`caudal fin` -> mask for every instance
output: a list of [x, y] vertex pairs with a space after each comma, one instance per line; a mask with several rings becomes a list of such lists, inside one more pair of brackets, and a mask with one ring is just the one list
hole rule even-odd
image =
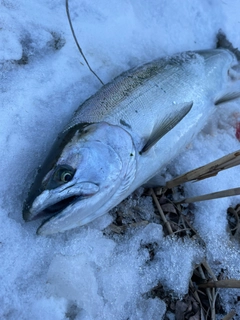
[[240, 50], [239, 52], [238, 48], [234, 48], [232, 44], [227, 38], [224, 32], [220, 29], [217, 34], [217, 38], [216, 47], [218, 48], [222, 48], [227, 49], [233, 53], [234, 53], [238, 61], [240, 61]]

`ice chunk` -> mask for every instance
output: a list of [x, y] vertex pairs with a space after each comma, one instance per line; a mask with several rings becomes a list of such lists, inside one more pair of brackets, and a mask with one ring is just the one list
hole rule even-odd
[[[148, 268], [146, 263], [150, 261], [149, 253], [146, 244], [153, 242], [160, 244], [162, 240], [162, 225], [150, 224], [133, 231], [132, 231], [121, 239], [117, 246], [112, 240], [104, 238], [99, 231], [87, 229], [82, 233], [79, 242], [77, 238], [71, 240], [63, 250], [61, 255], [56, 255], [53, 259], [47, 274], [49, 293], [55, 297], [63, 298], [69, 301], [76, 301], [78, 308], [91, 319], [103, 318], [109, 320], [113, 317], [120, 320], [122, 315], [127, 314], [130, 318], [137, 314], [139, 309], [139, 319], [144, 319], [144, 315], [148, 312], [153, 315], [153, 319], [160, 315], [162, 315], [165, 309], [165, 304], [157, 299], [143, 299], [142, 295], [148, 292], [157, 282], [158, 276], [155, 269]], [[95, 244], [92, 243], [93, 239], [97, 240]]]
[[67, 303], [65, 299], [60, 299], [51, 297], [49, 298], [45, 298], [37, 299], [37, 300], [33, 302], [29, 310], [23, 315], [22, 319], [27, 319], [31, 318], [37, 320], [43, 320], [41, 319], [50, 320], [55, 320], [64, 319], [67, 311]]
[[85, 310], [89, 316], [96, 319], [100, 316], [99, 312], [103, 309], [103, 299], [98, 293], [99, 289], [94, 269], [91, 265], [91, 263], [87, 257], [83, 255], [73, 256], [63, 256], [57, 255], [53, 260], [49, 269], [48, 274], [48, 281], [50, 288], [50, 292], [56, 295], [56, 296], [63, 297], [69, 300], [77, 301], [79, 307]]
[[12, 32], [10, 32], [6, 30], [0, 30], [0, 43], [5, 45], [1, 45], [0, 48], [0, 61], [3, 60], [20, 60], [22, 56], [22, 46], [17, 36]]
[[165, 303], [156, 297], [155, 299], [150, 299], [144, 300], [146, 299], [140, 299], [137, 306], [136, 311], [136, 313], [132, 315], [131, 320], [147, 320], [145, 319], [157, 320], [162, 319], [165, 313], [166, 309]]
[[200, 263], [204, 256], [204, 252], [197, 243], [190, 239], [176, 239], [167, 237], [163, 242], [160, 249], [156, 254], [155, 258], [155, 262], [158, 275], [161, 283], [166, 289], [172, 291], [173, 293], [181, 296], [188, 292], [189, 282], [192, 275], [193, 269], [196, 264]]

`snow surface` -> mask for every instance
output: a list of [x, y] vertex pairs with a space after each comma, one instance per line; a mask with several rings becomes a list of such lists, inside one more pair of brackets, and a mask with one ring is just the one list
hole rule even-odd
[[[226, 209], [239, 203], [240, 198], [236, 197], [197, 203], [195, 213], [195, 227], [206, 242], [205, 250], [192, 242], [164, 238], [161, 226], [153, 223], [130, 231], [124, 236], [112, 238], [103, 235], [101, 230], [111, 222], [111, 216], [107, 215], [92, 224], [67, 233], [46, 237], [36, 236], [35, 232], [39, 222], [24, 223], [21, 216], [22, 204], [37, 166], [41, 163], [54, 138], [67, 123], [80, 103], [100, 88], [100, 84], [88, 70], [76, 47], [68, 24], [63, 0], [28, 1], [24, 0], [0, 0], [0, 105], [1, 109], [0, 128], [1, 177], [0, 186], [0, 258], [0, 319], [85, 319], [161, 319], [165, 312], [165, 303], [158, 298], [150, 299], [146, 295], [159, 281], [168, 289], [180, 296], [187, 292], [192, 266], [206, 256], [217, 275], [223, 268], [228, 276], [240, 279], [240, 244], [231, 240], [227, 227]], [[128, 68], [165, 55], [187, 50], [214, 48], [215, 36], [219, 28], [223, 29], [234, 46], [240, 46], [239, 1], [199, 0], [172, 1], [162, 0], [82, 1], [70, 0], [70, 10], [77, 37], [91, 65], [105, 83]], [[238, 149], [240, 144], [235, 135], [235, 125], [240, 119], [239, 102], [233, 102], [219, 109], [218, 113], [192, 143], [165, 172], [170, 176], [182, 173]], [[186, 195], [190, 196], [238, 186], [238, 167], [219, 174], [217, 177], [185, 186]], [[227, 312], [235, 307], [240, 315], [240, 306], [236, 299], [240, 292], [234, 289], [220, 291]], [[159, 247], [152, 262], [145, 245], [150, 243], [156, 243]], [[148, 211], [153, 210], [150, 204]]]

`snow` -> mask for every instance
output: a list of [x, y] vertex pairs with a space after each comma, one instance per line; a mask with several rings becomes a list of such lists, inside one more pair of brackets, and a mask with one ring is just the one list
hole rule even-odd
[[[75, 109], [101, 86], [97, 79], [89, 72], [75, 45], [67, 20], [64, 1], [58, 0], [27, 1], [21, 0], [1, 0], [0, 5], [0, 106], [1, 110], [0, 127], [0, 191], [0, 255], [1, 259], [0, 274], [0, 319], [85, 319], [162, 319], [166, 309], [165, 303], [159, 299], [148, 298], [146, 294], [160, 282], [178, 297], [186, 293], [193, 266], [205, 255], [217, 275], [223, 268], [229, 277], [240, 279], [239, 261], [240, 257], [239, 242], [232, 240], [227, 229], [226, 209], [239, 203], [239, 196], [196, 203], [194, 227], [206, 243], [205, 249], [193, 241], [164, 238], [161, 225], [153, 223], [130, 230], [124, 235], [112, 237], [103, 234], [102, 230], [111, 222], [111, 216], [107, 215], [87, 226], [62, 234], [42, 238], [34, 234], [39, 222], [24, 223], [21, 214], [22, 206], [36, 169], [42, 162], [53, 140], [70, 119]], [[223, 29], [235, 47], [240, 46], [239, 19], [239, 4], [237, 0], [231, 2], [186, 0], [179, 5], [179, 1], [154, 0], [148, 1], [114, 0], [84, 1], [69, 0], [70, 13], [77, 37], [90, 64], [105, 83], [128, 68], [165, 55], [187, 50], [214, 48], [216, 31]], [[192, 143], [166, 170], [169, 177], [182, 173], [239, 149], [239, 142], [235, 136], [235, 127], [240, 118], [239, 102], [233, 102], [221, 107], [216, 115]], [[186, 196], [193, 196], [238, 186], [238, 168], [233, 168], [213, 178], [196, 183], [188, 183], [185, 188]], [[238, 289], [220, 291], [227, 313], [234, 307], [240, 315], [240, 306], [237, 300]], [[148, 198], [142, 206], [146, 219], [154, 210]], [[151, 243], [156, 244], [155, 257], [151, 261], [147, 247]]]

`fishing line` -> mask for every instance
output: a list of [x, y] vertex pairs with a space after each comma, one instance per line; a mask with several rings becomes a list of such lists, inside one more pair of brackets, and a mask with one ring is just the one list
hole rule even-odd
[[66, 0], [66, 10], [68, 19], [72, 34], [74, 38], [76, 44], [80, 52], [80, 53], [85, 61], [89, 69], [100, 82], [103, 86], [104, 84], [104, 83], [100, 78], [93, 70], [89, 64], [79, 44], [75, 34], [71, 20], [70, 13], [69, 14], [69, 9], [68, 0]]

